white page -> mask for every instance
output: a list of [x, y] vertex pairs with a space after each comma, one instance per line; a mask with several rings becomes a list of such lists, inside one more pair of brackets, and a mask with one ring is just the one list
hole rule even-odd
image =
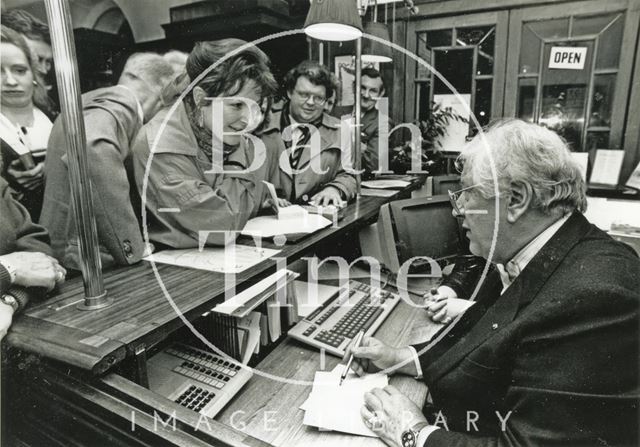
[[584, 181], [586, 181], [588, 164], [588, 158], [589, 154], [586, 152], [570, 152], [573, 159], [579, 166], [581, 175]]
[[636, 167], [627, 181], [626, 186], [640, 190], [640, 162]]
[[378, 179], [374, 180], [369, 180], [361, 182], [362, 187], [366, 188], [375, 189], [394, 189], [403, 188], [409, 185], [411, 183], [404, 180], [394, 179]]
[[640, 227], [640, 202], [635, 201], [611, 200], [604, 198], [598, 198], [588, 197], [587, 200], [588, 205], [585, 214], [586, 219], [604, 231], [610, 231], [613, 226], [618, 227]]
[[281, 235], [307, 233], [312, 233], [326, 227], [331, 225], [331, 221], [320, 215], [307, 213], [299, 218], [278, 219], [276, 216], [260, 216], [249, 220], [241, 232], [241, 235], [262, 237], [266, 238]]
[[222, 273], [239, 273], [258, 264], [264, 260], [276, 255], [280, 250], [252, 247], [253, 246], [235, 245], [235, 253], [231, 256], [230, 247], [206, 247], [201, 250], [196, 248], [172, 250], [165, 250], [155, 253], [143, 258], [145, 261], [175, 265], [183, 267], [192, 268]]
[[590, 182], [593, 183], [616, 186], [618, 182], [618, 179], [622, 165], [624, 156], [624, 150], [619, 150], [597, 149], [593, 170], [591, 174]]
[[[245, 311], [251, 311], [261, 302], [251, 302], [254, 298], [270, 290], [274, 293], [278, 287], [286, 285], [286, 280], [291, 274], [291, 278], [297, 277], [298, 274], [286, 269], [282, 269], [277, 271], [273, 274], [265, 278], [212, 309], [214, 312], [230, 315], [250, 302], [251, 304], [248, 309], [242, 309]], [[265, 299], [270, 297], [266, 295]]]
[[376, 437], [377, 435], [366, 426], [359, 413], [364, 403], [364, 393], [374, 388], [382, 388], [388, 385], [388, 376], [381, 374], [369, 374], [359, 378], [354, 372], [350, 371], [343, 383], [339, 385], [340, 375], [345, 365], [340, 364], [331, 372], [316, 371], [312, 392], [302, 407], [305, 409], [304, 424], [324, 429], [365, 436]]

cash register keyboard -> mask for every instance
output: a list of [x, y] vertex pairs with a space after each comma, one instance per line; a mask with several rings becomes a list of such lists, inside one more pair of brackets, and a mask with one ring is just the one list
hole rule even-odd
[[364, 331], [366, 335], [372, 335], [388, 316], [400, 300], [398, 295], [353, 280], [348, 282], [348, 287], [342, 289], [318, 308], [288, 331], [288, 335], [293, 338], [337, 356], [343, 356], [348, 345], [360, 330]]
[[202, 414], [208, 417], [214, 417], [235, 395], [252, 376], [252, 372], [234, 361], [211, 352], [183, 344], [177, 343], [165, 349], [154, 356], [148, 361], [148, 373], [150, 389], [191, 410]]

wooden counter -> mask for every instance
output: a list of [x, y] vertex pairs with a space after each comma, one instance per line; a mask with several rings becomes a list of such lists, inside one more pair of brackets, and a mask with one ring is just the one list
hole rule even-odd
[[[183, 326], [184, 322], [169, 302], [166, 295], [170, 296], [184, 318], [192, 320], [223, 300], [225, 287], [223, 274], [158, 264], [156, 273], [149, 262], [144, 261], [136, 265], [108, 272], [104, 274], [105, 287], [115, 304], [101, 310], [85, 311], [75, 308], [84, 296], [81, 278], [76, 278], [64, 284], [58, 294], [41, 304], [31, 307], [15, 321], [7, 337], [8, 343], [14, 347], [91, 371], [95, 374], [103, 373], [126, 356], [133, 355], [165, 338], [170, 333]], [[406, 196], [415, 185], [413, 184], [389, 199], [374, 197], [361, 197], [347, 207], [344, 218], [336, 226], [328, 227], [309, 236], [294, 244], [287, 244], [278, 255], [292, 261], [313, 250], [333, 243], [347, 232], [365, 225], [376, 218], [380, 206], [389, 200]], [[269, 259], [237, 275], [236, 282], [239, 291], [275, 270], [275, 260]], [[269, 243], [263, 243], [266, 248], [278, 248]]]

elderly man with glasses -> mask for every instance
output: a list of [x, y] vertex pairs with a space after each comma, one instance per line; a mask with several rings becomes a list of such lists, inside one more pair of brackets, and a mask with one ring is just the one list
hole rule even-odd
[[452, 194], [454, 213], [461, 216], [470, 244], [470, 252], [487, 260], [485, 274], [465, 292], [476, 302], [442, 329], [427, 344], [395, 349], [373, 338], [365, 338], [360, 348], [347, 350], [362, 360], [354, 369], [361, 374], [366, 361], [382, 369], [398, 366], [397, 371], [423, 379], [432, 397], [422, 411], [407, 397], [391, 386], [366, 393], [362, 417], [388, 445], [410, 447], [418, 446], [613, 445], [638, 445], [640, 328], [638, 322], [640, 302], [640, 262], [631, 248], [618, 242], [587, 221], [583, 214], [586, 204], [584, 180], [565, 143], [557, 134], [543, 127], [518, 120], [508, 120], [495, 124], [483, 135], [477, 136], [463, 151], [462, 190]]
[[356, 181], [354, 176], [344, 170], [343, 166], [351, 166], [350, 154], [342, 148], [340, 121], [324, 112], [324, 104], [334, 91], [334, 83], [329, 72], [324, 66], [312, 61], [305, 61], [289, 71], [285, 77], [286, 101], [277, 103], [272, 108], [267, 125], [262, 134], [262, 139], [268, 147], [278, 146], [280, 177], [272, 180], [285, 200], [292, 202], [312, 202], [318, 205], [341, 205], [355, 196], [356, 190]]

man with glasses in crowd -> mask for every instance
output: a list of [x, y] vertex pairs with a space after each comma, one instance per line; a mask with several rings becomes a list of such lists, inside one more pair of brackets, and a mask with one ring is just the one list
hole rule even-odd
[[343, 167], [351, 165], [350, 154], [342, 148], [340, 121], [324, 112], [324, 104], [334, 91], [334, 85], [330, 73], [324, 66], [312, 61], [305, 61], [289, 71], [284, 78], [287, 100], [276, 104], [272, 107], [267, 126], [261, 136], [266, 146], [276, 145], [279, 156], [279, 178], [272, 179], [282, 197], [291, 202], [311, 202], [317, 205], [341, 205], [355, 196], [356, 190], [356, 178], [351, 174], [346, 172]]

